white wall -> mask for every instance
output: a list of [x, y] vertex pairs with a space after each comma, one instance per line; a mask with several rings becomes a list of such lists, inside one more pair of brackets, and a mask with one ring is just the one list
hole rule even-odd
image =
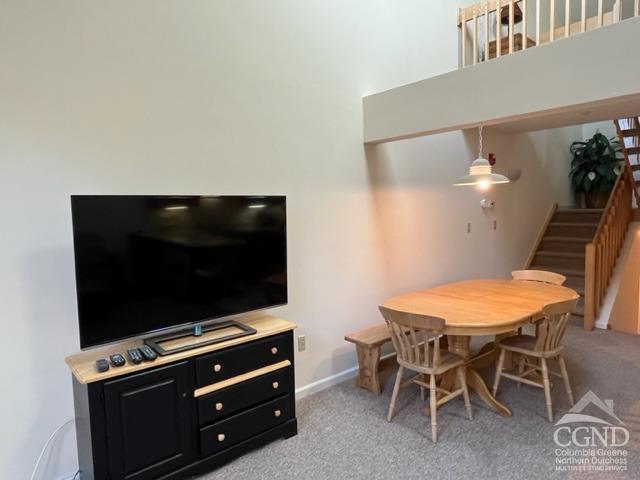
[[582, 125], [582, 132], [583, 140], [588, 140], [598, 131], [605, 135], [609, 139], [613, 138], [617, 138], [617, 134], [613, 120], [609, 121], [599, 122], [588, 124]]
[[[457, 132], [364, 149], [362, 142], [362, 96], [457, 68], [456, 6], [467, 1], [322, 1], [268, 0], [168, 1], [5, 0], [0, 2], [0, 203], [4, 222], [0, 237], [0, 299], [3, 335], [0, 412], [0, 478], [26, 478], [44, 441], [55, 428], [73, 415], [70, 377], [62, 358], [78, 350], [69, 200], [70, 193], [206, 194], [275, 193], [288, 195], [290, 305], [273, 312], [295, 321], [307, 336], [308, 350], [297, 357], [297, 385], [303, 386], [356, 365], [353, 349], [342, 340], [344, 333], [379, 321], [376, 306], [392, 294], [461, 278], [503, 275], [522, 265], [550, 204], [567, 196], [566, 183], [547, 173], [564, 169], [562, 154], [580, 128], [511, 137], [486, 131], [486, 151], [498, 153], [498, 169], [523, 168], [520, 182], [495, 189], [496, 211], [486, 214], [480, 210], [480, 192], [450, 186], [465, 171], [476, 152], [476, 132]], [[64, 429], [39, 478], [56, 478], [75, 471], [75, 439], [72, 429]], [[466, 234], [466, 222], [472, 222], [472, 234]]]

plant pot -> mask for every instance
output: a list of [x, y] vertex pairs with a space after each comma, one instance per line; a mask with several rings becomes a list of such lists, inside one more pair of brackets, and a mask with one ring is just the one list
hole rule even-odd
[[606, 206], [610, 193], [611, 192], [605, 192], [600, 191], [596, 192], [585, 193], [585, 200], [586, 208], [597, 209], [602, 209]]

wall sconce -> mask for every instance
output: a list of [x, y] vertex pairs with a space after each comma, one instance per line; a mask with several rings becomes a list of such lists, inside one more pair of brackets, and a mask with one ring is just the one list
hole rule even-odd
[[511, 183], [515, 182], [520, 178], [522, 174], [522, 170], [518, 168], [514, 169], [508, 169], [506, 175], [509, 180]]

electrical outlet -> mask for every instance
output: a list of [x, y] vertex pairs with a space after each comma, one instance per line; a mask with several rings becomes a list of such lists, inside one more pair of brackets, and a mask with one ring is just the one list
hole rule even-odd
[[469, 221], [467, 224], [467, 233], [471, 233], [471, 224]]
[[299, 336], [298, 337], [298, 351], [301, 352], [306, 350], [306, 337], [305, 335], [301, 335]]

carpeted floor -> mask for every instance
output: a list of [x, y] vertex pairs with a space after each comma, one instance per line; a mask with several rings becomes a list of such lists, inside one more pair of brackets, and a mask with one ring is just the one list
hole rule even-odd
[[[609, 331], [587, 332], [570, 324], [565, 339], [567, 362], [576, 402], [590, 389], [603, 400], [613, 399], [615, 413], [624, 422], [630, 433], [630, 440], [626, 446], [628, 471], [621, 473], [605, 472], [593, 473], [556, 471], [555, 426], [546, 420], [543, 390], [525, 386], [517, 390], [514, 382], [503, 378], [497, 397], [513, 410], [513, 417], [503, 418], [487, 408], [472, 394], [474, 421], [467, 420], [461, 397], [438, 410], [439, 440], [437, 444], [431, 443], [428, 417], [424, 416], [417, 387], [407, 387], [399, 397], [398, 412], [391, 424], [385, 420], [393, 376], [388, 374], [383, 394], [378, 397], [355, 387], [353, 380], [343, 383], [301, 400], [298, 404], [299, 435], [290, 439], [279, 441], [247, 455], [204, 477], [199, 480], [230, 479], [410, 479], [441, 478], [462, 479], [640, 478], [640, 337]], [[552, 393], [557, 421], [569, 407], [561, 382], [558, 378]], [[485, 377], [492, 380], [493, 372], [487, 371]], [[585, 412], [602, 416], [596, 409]]]

